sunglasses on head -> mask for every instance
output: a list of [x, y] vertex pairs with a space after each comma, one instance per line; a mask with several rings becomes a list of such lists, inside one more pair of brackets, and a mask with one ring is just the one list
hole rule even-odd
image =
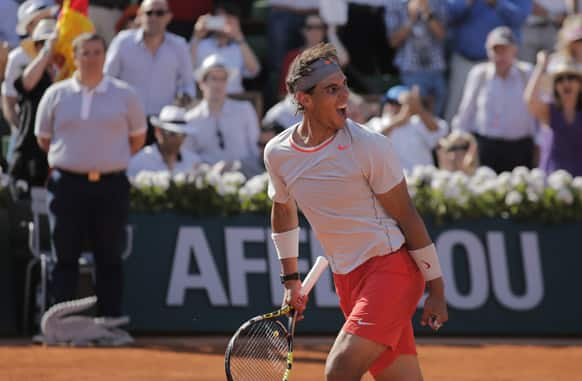
[[565, 81], [574, 81], [579, 79], [579, 77], [577, 75], [573, 74], [564, 74], [566, 75], [562, 75], [556, 76], [555, 81], [557, 83]]
[[150, 17], [154, 15], [158, 17], [161, 17], [167, 14], [168, 12], [167, 10], [159, 9], [157, 10], [148, 10], [144, 12], [148, 17]]

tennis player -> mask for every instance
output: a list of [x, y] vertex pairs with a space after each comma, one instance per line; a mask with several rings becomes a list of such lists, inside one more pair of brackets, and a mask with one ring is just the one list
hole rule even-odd
[[409, 196], [400, 164], [387, 138], [364, 128], [347, 118], [348, 89], [346, 79], [338, 63], [336, 52], [331, 44], [320, 44], [301, 53], [292, 64], [286, 81], [288, 90], [303, 113], [302, 121], [284, 131], [270, 141], [265, 150], [265, 163], [270, 177], [269, 195], [273, 201], [272, 220], [273, 239], [281, 264], [282, 271], [281, 280], [286, 289], [285, 300], [302, 314], [308, 299], [300, 296], [300, 283], [297, 265], [299, 232], [297, 206], [303, 211], [323, 248], [334, 275], [334, 281], [340, 304], [346, 320], [328, 356], [325, 373], [327, 381], [357, 381], [369, 370], [376, 380], [423, 380], [416, 354], [411, 318], [428, 283], [428, 293], [420, 323], [437, 330], [448, 318], [443, 281], [435, 248]]

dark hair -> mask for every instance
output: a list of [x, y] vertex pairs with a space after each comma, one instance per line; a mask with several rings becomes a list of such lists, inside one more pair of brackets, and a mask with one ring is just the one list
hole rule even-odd
[[104, 38], [100, 35], [96, 33], [83, 33], [75, 38], [72, 43], [73, 51], [73, 53], [76, 53], [83, 43], [90, 41], [100, 41], [105, 51], [107, 50], [107, 44]]
[[219, 1], [215, 1], [215, 3], [213, 7], [213, 14], [216, 14], [216, 11], [220, 9], [224, 10], [226, 14], [240, 18], [241, 16], [241, 8], [237, 3], [233, 1], [223, 0], [217, 0]]
[[269, 122], [263, 123], [260, 128], [260, 133], [273, 132], [276, 136], [286, 128], [276, 121], [271, 121]]
[[[286, 79], [286, 86], [287, 90], [290, 94], [294, 94], [297, 92], [296, 85], [299, 80], [310, 73], [310, 69], [309, 66], [314, 62], [320, 59], [330, 59], [336, 62], [338, 62], [337, 52], [334, 46], [330, 43], [326, 43], [322, 42], [314, 46], [303, 51], [295, 58], [290, 66]], [[313, 92], [315, 85], [313, 87], [304, 91], [304, 92], [309, 93]], [[302, 105], [298, 104], [298, 110], [302, 112], [303, 108]]]
[[[576, 110], [578, 111], [582, 111], [582, 78], [578, 78], [578, 81], [580, 85], [580, 90], [579, 88], [578, 95], [576, 105]], [[553, 93], [556, 106], [558, 109], [562, 109], [561, 99], [557, 90], [557, 88], [555, 80], [554, 79], [553, 86]]]

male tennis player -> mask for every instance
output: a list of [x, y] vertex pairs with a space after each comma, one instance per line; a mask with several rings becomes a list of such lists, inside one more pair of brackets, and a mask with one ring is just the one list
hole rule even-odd
[[286, 289], [285, 300], [302, 314], [308, 299], [300, 296], [300, 283], [297, 271], [298, 241], [299, 234], [297, 204], [308, 219], [329, 260], [341, 306], [346, 320], [329, 354], [326, 365], [326, 381], [357, 381], [369, 370], [376, 380], [422, 380], [416, 352], [411, 319], [427, 282], [429, 293], [420, 322], [436, 330], [448, 319], [443, 283], [436, 251], [422, 221], [409, 197], [401, 166], [387, 138], [365, 129], [346, 117], [348, 90], [345, 77], [338, 64], [335, 50], [331, 44], [320, 44], [301, 53], [292, 64], [287, 79], [287, 86], [303, 115], [302, 121], [286, 130], [270, 141], [265, 150], [265, 162], [270, 177], [269, 194], [273, 201], [272, 218], [273, 239], [281, 262], [282, 280]]

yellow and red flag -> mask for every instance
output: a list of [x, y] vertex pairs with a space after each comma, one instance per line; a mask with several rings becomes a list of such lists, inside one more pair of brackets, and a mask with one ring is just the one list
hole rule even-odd
[[59, 35], [55, 48], [57, 53], [63, 57], [63, 64], [57, 80], [61, 80], [71, 77], [75, 70], [73, 55], [72, 43], [75, 38], [81, 34], [94, 31], [94, 26], [88, 16], [88, 6], [89, 0], [64, 0], [63, 5], [57, 23], [57, 28]]

